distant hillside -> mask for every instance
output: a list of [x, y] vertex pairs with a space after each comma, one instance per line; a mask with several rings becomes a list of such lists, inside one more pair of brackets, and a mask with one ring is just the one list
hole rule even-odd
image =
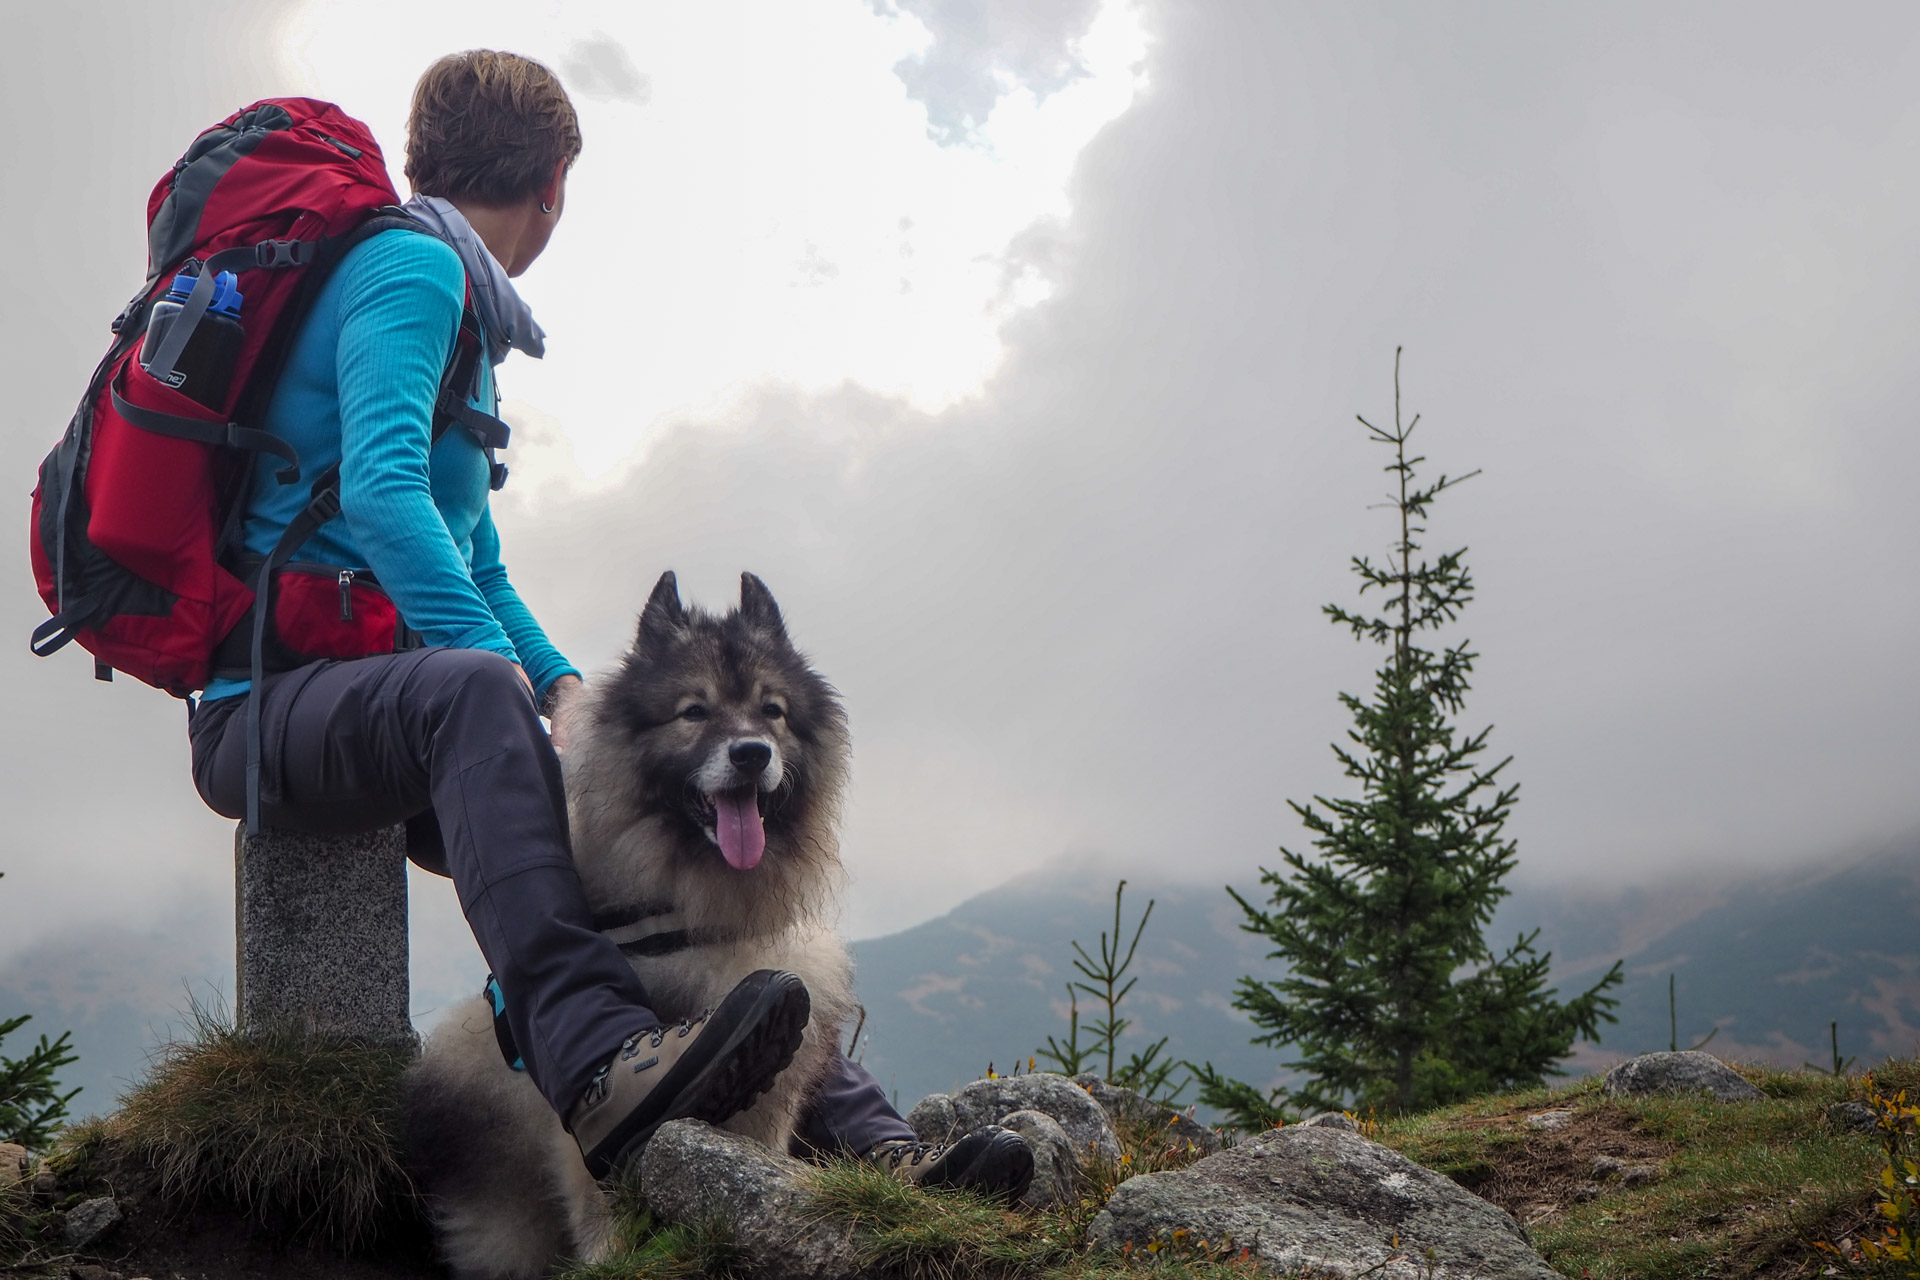
[[[861, 1059], [905, 1103], [974, 1078], [992, 1063], [1003, 1071], [1033, 1055], [1049, 1034], [1065, 1038], [1074, 938], [1097, 955], [1099, 933], [1112, 928], [1114, 879], [1055, 871], [1030, 875], [968, 900], [946, 915], [895, 935], [854, 943], [857, 987], [867, 1012]], [[1141, 979], [1122, 1008], [1137, 1023], [1122, 1042], [1130, 1051], [1165, 1036], [1174, 1055], [1207, 1056], [1237, 1076], [1263, 1080], [1275, 1076], [1279, 1059], [1270, 1051], [1249, 1046], [1250, 1024], [1229, 1003], [1233, 981], [1262, 963], [1260, 941], [1236, 928], [1237, 908], [1218, 887], [1129, 884], [1125, 915], [1130, 926], [1152, 898], [1158, 900], [1132, 969]], [[1100, 1012], [1081, 996], [1082, 1022]]]
[[1596, 1065], [1622, 1055], [1669, 1047], [1667, 975], [1676, 975], [1679, 1047], [1686, 1048], [1717, 1028], [1710, 1049], [1717, 1054], [1794, 1066], [1829, 1062], [1829, 1021], [1838, 1020], [1841, 1054], [1858, 1056], [1863, 1064], [1888, 1055], [1912, 1056], [1920, 1042], [1920, 841], [1899, 850], [1820, 869], [1707, 888], [1640, 888], [1608, 898], [1579, 898], [1532, 890], [1515, 896], [1500, 916], [1510, 931], [1528, 919], [1542, 927], [1541, 941], [1556, 951], [1556, 979], [1569, 987], [1595, 980], [1614, 956], [1625, 956], [1627, 972], [1618, 1024], [1605, 1035], [1605, 1055], [1589, 1051], [1580, 1060]]
[[[1758, 878], [1747, 884], [1673, 884], [1598, 894], [1521, 884], [1498, 912], [1490, 937], [1499, 941], [1539, 926], [1537, 946], [1555, 953], [1554, 980], [1566, 992], [1592, 984], [1617, 957], [1627, 961], [1617, 1025], [1606, 1028], [1601, 1046], [1581, 1046], [1572, 1068], [1589, 1071], [1630, 1054], [1669, 1047], [1667, 975], [1676, 974], [1679, 1038], [1685, 1048], [1715, 1029], [1714, 1052], [1790, 1065], [1828, 1061], [1828, 1020], [1839, 1020], [1842, 1053], [1867, 1061], [1889, 1054], [1912, 1054], [1920, 1043], [1920, 846], [1826, 870]], [[947, 1087], [992, 1062], [1003, 1068], [1066, 1027], [1065, 983], [1071, 966], [1070, 938], [1090, 947], [1111, 923], [1112, 881], [1055, 871], [1037, 872], [969, 900], [945, 916], [900, 933], [855, 944], [859, 990], [869, 1013], [863, 1060], [904, 1101]], [[1277, 973], [1257, 939], [1238, 930], [1239, 911], [1221, 889], [1133, 881], [1127, 890], [1131, 918], [1150, 896], [1160, 899], [1136, 962], [1144, 976], [1125, 1009], [1139, 1021], [1124, 1043], [1134, 1049], [1167, 1034], [1174, 1055], [1213, 1062], [1243, 1079], [1274, 1083], [1285, 1055], [1246, 1043], [1252, 1027], [1228, 1004], [1239, 975]], [[1236, 886], [1251, 893], [1258, 885], [1250, 875]]]
[[[1827, 1062], [1828, 1020], [1839, 1020], [1842, 1052], [1868, 1061], [1920, 1047], [1920, 841], [1904, 850], [1796, 874], [1642, 887], [1604, 894], [1522, 884], [1497, 915], [1494, 939], [1538, 926], [1563, 990], [1590, 983], [1618, 956], [1628, 961], [1619, 1023], [1574, 1058], [1579, 1071], [1669, 1044], [1667, 974], [1676, 974], [1680, 1040], [1685, 1048], [1718, 1027], [1712, 1051], [1791, 1065]], [[1072, 938], [1091, 948], [1112, 919], [1112, 875], [1055, 869], [1011, 881], [908, 931], [855, 943], [858, 988], [868, 1013], [860, 1053], [904, 1105], [996, 1066], [1004, 1071], [1065, 1030]], [[204, 904], [152, 918], [142, 933], [95, 927], [9, 957], [0, 971], [0, 1016], [36, 1015], [0, 1052], [17, 1056], [35, 1034], [71, 1029], [81, 1061], [61, 1073], [66, 1084], [84, 1086], [77, 1112], [109, 1111], [154, 1044], [179, 1027], [189, 993], [217, 1004], [232, 988], [231, 914], [224, 904]], [[1152, 896], [1159, 901], [1135, 962], [1141, 981], [1124, 1009], [1138, 1023], [1123, 1043], [1132, 1050], [1166, 1034], [1174, 1056], [1210, 1060], [1242, 1079], [1276, 1082], [1284, 1054], [1247, 1044], [1252, 1028], [1228, 1003], [1240, 974], [1273, 974], [1260, 940], [1238, 930], [1238, 911], [1219, 886], [1135, 881], [1126, 894], [1130, 921]], [[478, 961], [427, 948], [415, 956], [414, 1005], [423, 1028], [454, 998], [479, 986]], [[1252, 874], [1235, 881], [1244, 892], [1257, 888]]]

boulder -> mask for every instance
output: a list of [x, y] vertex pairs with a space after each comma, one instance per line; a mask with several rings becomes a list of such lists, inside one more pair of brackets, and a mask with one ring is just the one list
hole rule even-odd
[[929, 1095], [905, 1117], [921, 1141], [948, 1142], [986, 1125], [1004, 1123], [1004, 1117], [1023, 1110], [1039, 1111], [1053, 1118], [1067, 1134], [1079, 1162], [1086, 1163], [1091, 1156], [1114, 1164], [1120, 1160], [1121, 1148], [1113, 1121], [1099, 1104], [1069, 1078], [1054, 1073], [1035, 1073], [1027, 1075], [978, 1080], [949, 1095]]
[[1293, 1126], [1266, 1132], [1181, 1171], [1144, 1175], [1122, 1183], [1088, 1230], [1089, 1243], [1102, 1248], [1143, 1247], [1183, 1229], [1212, 1249], [1251, 1250], [1262, 1266], [1273, 1273], [1398, 1280], [1559, 1280], [1509, 1214], [1387, 1148], [1339, 1128]]
[[1212, 1154], [1222, 1149], [1224, 1144], [1217, 1133], [1194, 1120], [1190, 1115], [1156, 1102], [1133, 1090], [1110, 1084], [1097, 1075], [1082, 1074], [1071, 1078], [1073, 1083], [1085, 1090], [1106, 1112], [1117, 1127], [1127, 1125], [1139, 1130], [1162, 1130], [1172, 1145], [1190, 1143], [1203, 1154]]
[[1564, 1128], [1572, 1122], [1575, 1113], [1570, 1109], [1553, 1109], [1529, 1115], [1525, 1123], [1528, 1129], [1538, 1131], [1554, 1131]]
[[74, 1249], [84, 1249], [103, 1236], [121, 1221], [123, 1216], [117, 1201], [110, 1197], [100, 1197], [84, 1201], [68, 1212], [61, 1236], [63, 1243]]
[[16, 1185], [26, 1179], [29, 1155], [27, 1149], [20, 1144], [0, 1142], [0, 1189]]
[[1663, 1093], [1686, 1094], [1706, 1093], [1719, 1102], [1762, 1100], [1767, 1096], [1716, 1057], [1701, 1050], [1643, 1054], [1616, 1065], [1606, 1073], [1603, 1083], [1604, 1092], [1611, 1097], [1640, 1097]]
[[1048, 1114], [1035, 1110], [1021, 1110], [1003, 1117], [999, 1122], [1004, 1128], [1020, 1135], [1033, 1148], [1035, 1163], [1034, 1178], [1018, 1202], [1027, 1208], [1044, 1209], [1076, 1202], [1085, 1186], [1086, 1180], [1078, 1167], [1072, 1143], [1062, 1126]]
[[1329, 1128], [1358, 1133], [1359, 1125], [1356, 1120], [1342, 1112], [1336, 1111], [1326, 1111], [1315, 1114], [1300, 1121], [1297, 1127], [1306, 1128]]
[[673, 1224], [728, 1223], [743, 1262], [743, 1275], [764, 1280], [836, 1280], [858, 1273], [850, 1225], [826, 1222], [810, 1205], [807, 1166], [747, 1138], [717, 1130], [698, 1120], [684, 1119], [663, 1124], [643, 1149], [640, 1166], [642, 1196], [652, 1213]]
[[943, 1143], [965, 1135], [960, 1130], [959, 1120], [951, 1096], [942, 1092], [926, 1096], [906, 1114], [905, 1119], [919, 1141]]
[[1834, 1128], [1844, 1131], [1855, 1131], [1865, 1133], [1876, 1133], [1879, 1128], [1878, 1117], [1873, 1108], [1859, 1101], [1849, 1101], [1834, 1104], [1828, 1107], [1826, 1113], [1829, 1122]]

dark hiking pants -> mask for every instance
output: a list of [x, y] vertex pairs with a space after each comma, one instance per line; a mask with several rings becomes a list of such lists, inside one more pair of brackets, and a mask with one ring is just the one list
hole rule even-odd
[[[262, 735], [261, 812], [265, 826], [318, 834], [346, 834], [406, 823], [409, 859], [452, 880], [476, 942], [506, 996], [509, 1024], [533, 1082], [563, 1119], [626, 1038], [659, 1025], [640, 982], [615, 945], [597, 932], [572, 860], [559, 763], [525, 683], [507, 659], [478, 650], [429, 648], [350, 661], [325, 661], [266, 677], [260, 690]], [[912, 1136], [871, 1076], [855, 1063], [826, 1081], [801, 1129], [811, 1143], [862, 1152], [881, 1140]], [[194, 781], [203, 800], [216, 812], [238, 819], [245, 811], [246, 737], [243, 695], [204, 703], [189, 726]]]

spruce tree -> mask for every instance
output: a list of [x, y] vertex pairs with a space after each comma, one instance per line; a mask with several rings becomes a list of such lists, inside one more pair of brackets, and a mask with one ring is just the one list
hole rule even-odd
[[[1332, 749], [1359, 797], [1290, 804], [1312, 836], [1318, 857], [1281, 849], [1287, 872], [1262, 869], [1261, 883], [1273, 891], [1264, 908], [1229, 890], [1246, 914], [1243, 929], [1266, 936], [1289, 971], [1276, 981], [1242, 978], [1233, 1003], [1265, 1031], [1254, 1042], [1293, 1049], [1306, 1082], [1286, 1097], [1297, 1108], [1375, 1107], [1405, 1113], [1480, 1093], [1542, 1082], [1580, 1037], [1594, 1041], [1617, 1001], [1605, 993], [1622, 978], [1619, 962], [1593, 987], [1563, 1004], [1547, 986], [1550, 956], [1533, 950], [1537, 929], [1497, 953], [1482, 937], [1516, 860], [1516, 844], [1503, 833], [1519, 791], [1502, 777], [1512, 758], [1484, 764], [1491, 728], [1464, 734], [1449, 720], [1463, 709], [1475, 658], [1466, 641], [1428, 648], [1423, 637], [1455, 622], [1474, 594], [1463, 548], [1426, 559], [1421, 542], [1434, 500], [1478, 472], [1421, 483], [1407, 444], [1420, 418], [1401, 424], [1399, 351], [1395, 351], [1395, 423], [1391, 432], [1360, 418], [1372, 441], [1391, 448], [1397, 537], [1385, 562], [1353, 558], [1362, 600], [1379, 591], [1379, 612], [1324, 606], [1333, 623], [1388, 650], [1369, 699], [1340, 694], [1354, 721], [1347, 742]], [[1220, 1076], [1209, 1066], [1199, 1071], [1203, 1101], [1240, 1117], [1271, 1120], [1277, 1098]]]
[[[77, 1060], [70, 1050], [70, 1032], [63, 1032], [52, 1042], [43, 1034], [21, 1059], [0, 1056], [0, 1142], [16, 1143], [33, 1150], [44, 1147], [64, 1121], [68, 1105], [80, 1090], [62, 1092], [55, 1078], [56, 1070]], [[31, 1020], [31, 1014], [0, 1019], [0, 1043]]]

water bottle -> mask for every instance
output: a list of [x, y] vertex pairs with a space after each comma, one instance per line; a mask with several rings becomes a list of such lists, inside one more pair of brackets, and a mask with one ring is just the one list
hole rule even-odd
[[[233, 272], [219, 272], [215, 278], [212, 300], [164, 381], [194, 401], [215, 410], [223, 410], [244, 334], [240, 316], [243, 299]], [[147, 368], [187, 301], [198, 277], [184, 272], [176, 276], [164, 297], [153, 306], [141, 349], [140, 363]]]

